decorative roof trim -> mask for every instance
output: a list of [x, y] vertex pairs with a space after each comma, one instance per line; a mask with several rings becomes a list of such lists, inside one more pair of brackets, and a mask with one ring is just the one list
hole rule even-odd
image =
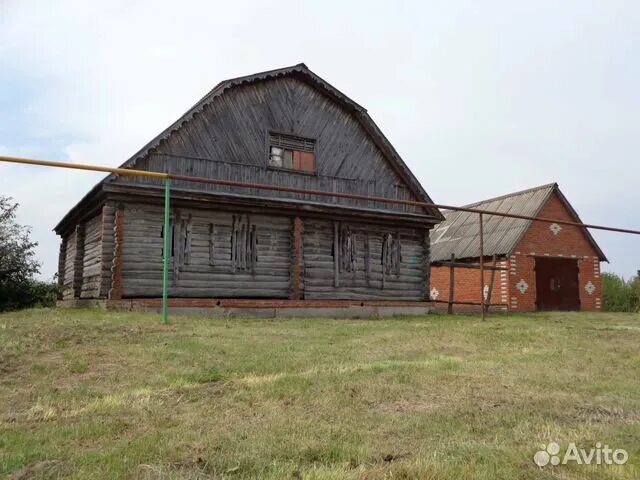
[[546, 184], [510, 193], [483, 200], [470, 204], [464, 205], [464, 207], [469, 208], [473, 208], [481, 204], [495, 201], [513, 197], [532, 192], [545, 189], [558, 189], [558, 183], [554, 182]]

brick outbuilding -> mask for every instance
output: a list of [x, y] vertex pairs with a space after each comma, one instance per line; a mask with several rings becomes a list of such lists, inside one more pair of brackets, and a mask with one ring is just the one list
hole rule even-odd
[[[502, 309], [517, 312], [544, 310], [573, 310], [600, 311], [602, 302], [600, 262], [608, 260], [587, 229], [580, 227], [486, 215], [483, 222], [485, 265], [492, 265], [494, 255], [498, 266], [505, 269], [495, 272], [491, 292], [490, 303], [506, 304]], [[436, 227], [431, 236], [432, 259], [431, 278], [431, 299], [448, 300], [450, 288], [450, 267], [436, 265], [449, 261], [454, 253], [456, 262], [479, 263], [479, 221], [477, 213], [455, 212], [444, 212], [447, 219]], [[468, 206], [479, 209], [578, 222], [582, 221], [555, 182], [553, 183], [479, 202]], [[478, 269], [456, 268], [454, 278], [454, 301], [480, 302], [480, 273]], [[491, 271], [486, 270], [484, 282], [484, 296], [487, 301], [491, 283]]]

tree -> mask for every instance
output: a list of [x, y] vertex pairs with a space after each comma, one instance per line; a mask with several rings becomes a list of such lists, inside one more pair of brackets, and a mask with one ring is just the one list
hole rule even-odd
[[16, 220], [16, 213], [18, 206], [10, 197], [0, 196], [0, 311], [13, 309], [55, 302], [55, 285], [39, 281], [33, 277], [40, 272], [40, 264], [35, 257], [35, 249], [37, 242], [32, 241], [30, 237], [31, 231], [29, 227], [20, 225]]
[[34, 249], [38, 243], [30, 240], [30, 228], [18, 224], [15, 220], [18, 203], [13, 203], [11, 197], [0, 196], [0, 283], [22, 283], [39, 272], [40, 265], [35, 259]]
[[640, 311], [640, 276], [627, 280], [619, 276], [612, 273], [605, 272], [602, 274], [603, 284], [603, 295], [604, 301], [603, 306], [605, 311], [630, 312], [636, 312]]

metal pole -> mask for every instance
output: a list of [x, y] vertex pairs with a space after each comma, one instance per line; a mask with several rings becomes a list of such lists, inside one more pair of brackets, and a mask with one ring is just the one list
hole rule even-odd
[[479, 231], [480, 253], [480, 288], [481, 300], [482, 320], [485, 321], [485, 309], [484, 286], [484, 252], [483, 229], [483, 214], [479, 212]]
[[424, 202], [354, 194], [333, 192], [310, 189], [287, 187], [266, 184], [214, 179], [136, 170], [125, 168], [113, 168], [97, 166], [35, 160], [4, 156], [0, 156], [0, 161], [5, 162], [86, 170], [113, 173], [119, 175], [138, 176], [164, 179], [170, 177], [176, 180], [252, 189], [257, 189], [331, 197], [374, 202], [458, 211], [527, 220], [592, 229], [640, 235], [640, 230], [636, 230], [581, 223], [558, 219], [539, 217], [498, 212], [467, 207], [460, 207]]
[[4, 162], [28, 165], [54, 167], [90, 171], [94, 171], [117, 174], [117, 175], [134, 176], [153, 178], [167, 178], [169, 174], [163, 173], [124, 168], [115, 168], [99, 166], [95, 165], [77, 164], [62, 162], [57, 162], [47, 161], [5, 156], [0, 156], [0, 161]]
[[170, 226], [170, 180], [167, 176], [165, 180], [164, 230], [163, 266], [162, 319], [163, 324], [168, 324], [168, 305], [169, 271], [169, 265], [171, 253], [170, 250], [170, 241], [171, 237]]
[[404, 205], [429, 208], [435, 208], [445, 210], [461, 211], [471, 213], [482, 213], [489, 216], [493, 215], [502, 217], [529, 220], [548, 223], [556, 223], [560, 225], [577, 226], [577, 227], [640, 235], [640, 230], [627, 229], [582, 223], [543, 217], [537, 217], [492, 211], [468, 207], [460, 207], [417, 201], [356, 194], [332, 192], [320, 190], [281, 186], [268, 184], [206, 178], [171, 174], [171, 178], [175, 180], [251, 189], [256, 189], [274, 191], [281, 191], [289, 193], [298, 193], [308, 195], [324, 196], [390, 204]]

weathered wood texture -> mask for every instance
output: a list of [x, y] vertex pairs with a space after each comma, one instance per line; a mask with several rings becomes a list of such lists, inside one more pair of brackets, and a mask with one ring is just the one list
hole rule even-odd
[[[292, 219], [287, 217], [256, 215], [207, 210], [172, 208], [170, 288], [169, 295], [173, 297], [268, 298], [289, 298], [291, 285], [290, 279], [292, 238]], [[139, 204], [127, 204], [124, 219], [124, 231], [122, 255], [122, 297], [158, 297], [162, 295], [163, 211], [161, 207]]]
[[98, 215], [84, 224], [84, 240], [82, 256], [82, 277], [80, 289], [80, 298], [98, 298], [100, 295], [100, 289], [102, 277], [102, 215]]
[[57, 280], [58, 286], [58, 299], [62, 299], [63, 297], [64, 282], [65, 276], [66, 248], [67, 250], [67, 237], [63, 237], [60, 242], [58, 264], [58, 276]]
[[80, 223], [63, 240], [64, 248], [61, 248], [59, 262], [59, 284], [62, 290], [61, 297], [66, 300], [79, 297], [82, 286], [83, 274], [84, 231], [84, 226]]
[[[304, 275], [304, 299], [377, 299], [400, 300], [423, 300], [426, 280], [424, 273], [425, 263], [429, 261], [425, 256], [424, 229], [397, 228], [393, 229], [384, 226], [353, 223], [349, 224], [317, 220], [306, 220], [303, 239]], [[399, 241], [399, 265], [385, 263], [383, 252], [383, 245], [389, 236]], [[349, 233], [349, 240], [345, 235], [346, 228]]]
[[85, 234], [85, 227], [84, 223], [79, 223], [75, 228], [75, 255], [73, 261], [73, 294], [74, 298], [79, 298], [81, 293], [83, 278], [84, 242]]
[[122, 299], [123, 293], [123, 276], [124, 252], [127, 214], [126, 216], [124, 204], [116, 207], [114, 218], [114, 242], [113, 253], [110, 270], [111, 274], [111, 287], [108, 293], [108, 298], [114, 300]]
[[299, 217], [295, 217], [293, 224], [292, 241], [292, 260], [291, 283], [291, 294], [290, 298], [293, 300], [299, 300], [303, 298], [303, 291], [304, 287], [303, 282], [303, 261], [302, 250], [303, 220]]
[[423, 276], [424, 278], [422, 294], [422, 298], [425, 302], [430, 300], [431, 276], [430, 253], [430, 229], [424, 229], [424, 235], [423, 246], [424, 250], [423, 261]]
[[[295, 77], [285, 77], [236, 87], [226, 92], [171, 135], [146, 157], [137, 161], [134, 168], [219, 179], [264, 183], [292, 187], [415, 200], [416, 198], [352, 114], [336, 102]], [[317, 176], [267, 168], [268, 153], [267, 136], [269, 131], [287, 132], [316, 140]], [[272, 197], [310, 201], [332, 205], [348, 205], [392, 211], [421, 212], [417, 207], [280, 192], [197, 184], [175, 181], [172, 188], [231, 193], [251, 196]], [[160, 181], [136, 177], [122, 177], [115, 180], [120, 183], [153, 184], [160, 185]]]
[[62, 298], [65, 300], [74, 298], [74, 291], [73, 287], [74, 283], [75, 271], [76, 243], [76, 234], [75, 229], [63, 240], [66, 244], [63, 268], [59, 273], [62, 277]]
[[107, 298], [112, 285], [112, 274], [111, 269], [113, 260], [115, 239], [114, 231], [115, 227], [115, 204], [112, 202], [107, 202], [102, 209], [101, 241], [102, 247], [101, 280], [99, 295], [100, 298]]

